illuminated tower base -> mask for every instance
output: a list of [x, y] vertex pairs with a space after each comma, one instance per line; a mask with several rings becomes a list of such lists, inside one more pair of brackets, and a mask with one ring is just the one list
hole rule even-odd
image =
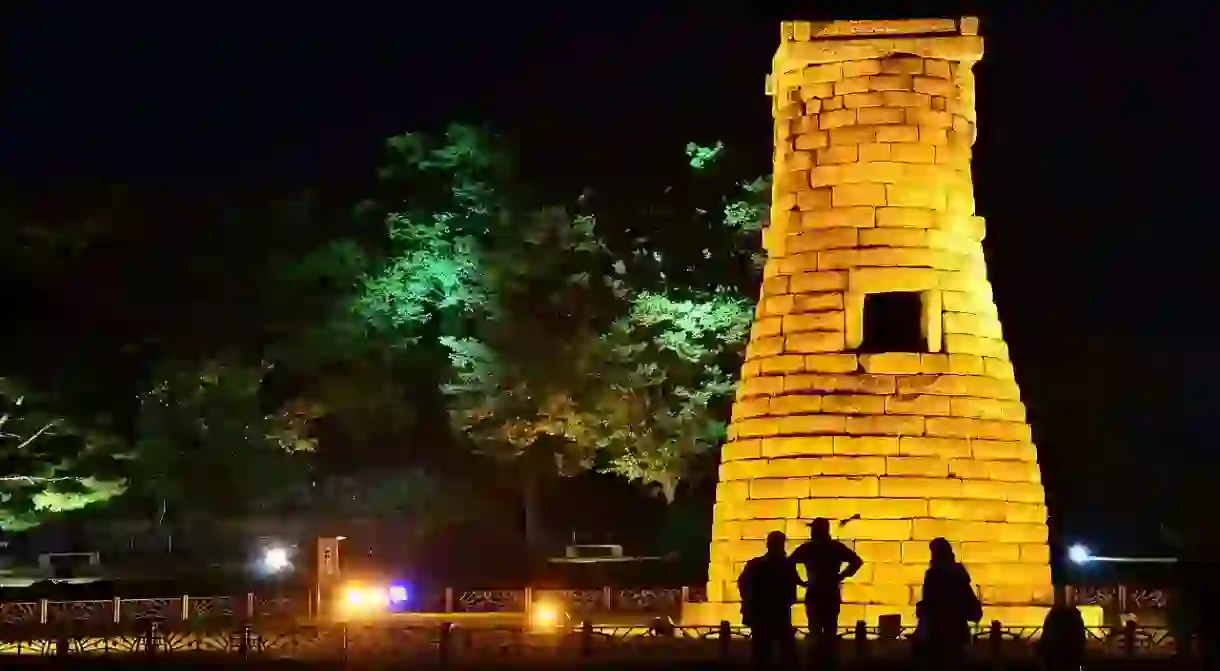
[[982, 218], [975, 215], [970, 163], [975, 130], [973, 65], [984, 53], [975, 20], [786, 22], [768, 83], [775, 117], [774, 189], [770, 224], [763, 237], [769, 258], [722, 461], [716, 499], [707, 603], [683, 620], [741, 622], [736, 579], [745, 561], [762, 553], [765, 535], [776, 529], [787, 532], [791, 548], [808, 537], [807, 520], [819, 516], [837, 520], [861, 516], [834, 532], [866, 560], [864, 570], [844, 584], [841, 626], [895, 612], [911, 623], [929, 557], [928, 540], [945, 536], [969, 569], [985, 606], [985, 622], [995, 619], [1009, 625], [1040, 625], [1053, 598], [1044, 497], [1037, 458], [985, 270]]

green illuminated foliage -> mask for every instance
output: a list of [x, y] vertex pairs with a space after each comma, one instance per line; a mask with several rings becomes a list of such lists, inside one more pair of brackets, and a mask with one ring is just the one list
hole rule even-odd
[[127, 484], [119, 472], [119, 461], [125, 458], [115, 437], [100, 427], [72, 419], [56, 409], [55, 399], [30, 393], [12, 379], [0, 378], [0, 530], [15, 531], [30, 528], [57, 514], [77, 510], [122, 494]]
[[[396, 179], [399, 191], [419, 194], [418, 182], [431, 184], [432, 199], [404, 199], [386, 215], [391, 250], [378, 272], [369, 277], [357, 309], [374, 328], [400, 333], [405, 341], [425, 345], [420, 334], [435, 336], [450, 364], [441, 379], [453, 425], [482, 453], [536, 464], [553, 461], [561, 473], [596, 468], [660, 486], [672, 501], [678, 482], [697, 471], [697, 462], [723, 439], [725, 417], [751, 314], [753, 284], [760, 263], [757, 236], [766, 215], [767, 181], [732, 181], [712, 169], [724, 156], [724, 144], [686, 147], [693, 173], [690, 188], [667, 189], [661, 201], [642, 215], [658, 232], [637, 237], [631, 248], [615, 252], [597, 234], [594, 217], [560, 208], [523, 207], [514, 195], [508, 161], [492, 139], [469, 129], [452, 131], [441, 141], [410, 134], [391, 141], [391, 167], [382, 176]], [[678, 241], [666, 236], [676, 230], [684, 234]]]
[[723, 151], [724, 147], [723, 142], [717, 141], [714, 145], [705, 147], [693, 142], [687, 144], [686, 149], [686, 154], [690, 162], [691, 167], [697, 170], [703, 169], [714, 163]]
[[670, 502], [680, 481], [688, 476], [697, 459], [717, 447], [725, 436], [724, 407], [734, 388], [732, 370], [739, 362], [738, 350], [748, 331], [752, 314], [750, 303], [738, 297], [721, 293], [683, 300], [646, 291], [634, 296], [628, 314], [617, 320], [598, 342], [603, 384], [587, 409], [589, 421], [594, 424], [598, 448], [606, 456], [605, 469], [636, 481], [659, 484]]
[[510, 158], [491, 135], [466, 127], [453, 127], [442, 139], [410, 134], [390, 140], [389, 166], [381, 172], [387, 193], [380, 201], [388, 236], [384, 256], [364, 281], [353, 310], [397, 351], [423, 357], [422, 370], [435, 380], [454, 430], [478, 453], [519, 466], [525, 498], [527, 538], [537, 547], [540, 530], [530, 493], [540, 477], [590, 468], [596, 445], [585, 435], [580, 400], [593, 372], [588, 366], [607, 304], [614, 300], [618, 280], [602, 271], [610, 259], [596, 233], [593, 219], [562, 208], [537, 207], [521, 196], [513, 181]]
[[416, 342], [427, 330], [449, 334], [461, 325], [452, 323], [479, 313], [489, 302], [481, 275], [485, 267], [481, 257], [486, 240], [510, 223], [504, 195], [498, 187], [503, 180], [507, 162], [488, 135], [468, 126], [451, 126], [442, 139], [411, 133], [395, 137], [387, 141], [388, 159], [380, 173], [385, 194], [377, 203], [364, 205], [366, 210], [382, 210], [387, 237], [384, 255], [363, 281], [352, 310], [374, 329], [402, 341]]
[[621, 287], [618, 279], [599, 270], [606, 260], [606, 251], [596, 236], [592, 219], [557, 209], [548, 209], [522, 216], [514, 233], [491, 239], [484, 249], [485, 269], [479, 276], [489, 301], [465, 338], [445, 337], [454, 377], [445, 387], [455, 425], [464, 431], [485, 453], [519, 458], [529, 450], [542, 450], [557, 460], [562, 470], [570, 472], [590, 467], [593, 456], [585, 418], [580, 408], [581, 399], [600, 373], [593, 358], [601, 311], [612, 305]]
[[594, 312], [590, 303], [602, 248], [593, 231], [593, 221], [558, 209], [519, 207], [511, 178], [511, 160], [491, 135], [470, 127], [454, 126], [441, 139], [411, 133], [389, 140], [387, 166], [381, 173], [386, 193], [377, 207], [384, 211], [388, 239], [384, 256], [364, 280], [353, 309], [374, 332], [384, 335], [395, 348], [409, 347], [444, 358], [436, 377], [448, 403], [452, 423], [480, 452], [513, 459], [539, 443], [563, 444], [572, 404], [570, 379], [577, 377], [585, 323]]
[[[444, 419], [462, 445], [520, 467], [530, 477], [595, 469], [660, 487], [672, 501], [679, 483], [699, 476], [723, 434], [735, 369], [740, 359], [761, 261], [758, 234], [766, 219], [769, 185], [764, 179], [742, 181], [730, 168], [736, 157], [720, 142], [688, 145], [674, 162], [689, 164], [688, 178], [606, 204], [586, 193], [568, 207], [542, 204], [525, 193], [504, 143], [480, 128], [454, 125], [438, 136], [410, 133], [388, 139], [378, 192], [349, 216], [327, 218], [313, 198], [208, 207], [181, 243], [141, 212], [132, 193], [116, 192], [98, 212], [62, 229], [25, 225], [7, 228], [3, 252], [11, 272], [39, 278], [51, 293], [73, 265], [87, 265], [105, 244], [178, 245], [192, 260], [170, 254], [123, 257], [131, 275], [107, 291], [132, 307], [118, 317], [139, 339], [104, 358], [92, 350], [68, 386], [87, 388], [70, 411], [59, 401], [39, 400], [39, 413], [7, 415], [4, 447], [13, 478], [2, 481], [9, 527], [118, 495], [123, 480], [82, 455], [112, 458], [122, 443], [134, 446], [122, 473], [130, 478], [129, 496], [171, 518], [266, 508], [302, 486], [311, 451], [401, 445], [417, 459], [419, 426]], [[37, 435], [47, 454], [10, 449], [30, 436], [36, 416], [73, 418], [106, 410], [135, 427], [122, 441], [58, 418], [54, 435]], [[27, 367], [47, 370], [40, 387], [60, 385], [59, 360], [75, 343]], [[24, 328], [20, 343], [38, 343], [37, 328]]]
[[443, 218], [418, 224], [406, 215], [394, 214], [388, 222], [391, 241], [402, 246], [399, 252], [384, 263], [380, 272], [367, 279], [355, 309], [376, 328], [389, 331], [401, 330], [416, 338], [415, 328], [435, 318], [440, 311], [471, 313], [486, 300], [479, 290], [477, 244], [472, 237], [456, 234], [451, 223]]
[[735, 378], [751, 323], [753, 302], [762, 261], [759, 233], [768, 213], [769, 184], [764, 178], [742, 182], [724, 174], [725, 146], [718, 142], [708, 148], [692, 143], [685, 149], [692, 168], [689, 182], [664, 189], [640, 217], [650, 232], [636, 239], [634, 246], [615, 263], [627, 289], [618, 315], [599, 337], [594, 367], [602, 384], [587, 394], [583, 413], [602, 469], [645, 484], [657, 483], [668, 500], [673, 502], [679, 482], [710, 474], [711, 457], [724, 438]]

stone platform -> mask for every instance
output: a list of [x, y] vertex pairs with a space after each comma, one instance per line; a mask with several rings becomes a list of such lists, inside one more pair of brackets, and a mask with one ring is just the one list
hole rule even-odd
[[[706, 603], [693, 603], [684, 605], [681, 621], [681, 626], [713, 626], [722, 621], [740, 622], [740, 604]], [[982, 624], [998, 620], [1004, 627], [1041, 627], [1050, 607], [1003, 607], [985, 606]], [[868, 627], [877, 627], [879, 616], [889, 614], [901, 614], [903, 626], [915, 626], [914, 607], [902, 611], [882, 606], [869, 607], [856, 604], [844, 604], [839, 621], [840, 628], [852, 628], [859, 621], [864, 621]], [[1078, 606], [1086, 627], [1100, 627], [1103, 623], [1103, 612], [1101, 606]], [[793, 623], [799, 627], [807, 627], [803, 605], [793, 606]]]

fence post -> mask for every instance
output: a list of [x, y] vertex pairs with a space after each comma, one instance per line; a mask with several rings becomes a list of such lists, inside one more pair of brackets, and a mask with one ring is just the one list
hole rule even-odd
[[444, 612], [451, 613], [454, 611], [454, 592], [452, 587], [446, 587], [444, 590]]
[[190, 610], [190, 596], [185, 594], [181, 597], [180, 620], [184, 622], [190, 620], [191, 611]]
[[681, 588], [680, 595], [681, 605], [684, 606], [690, 602], [690, 590], [689, 586], [684, 586]]
[[438, 650], [438, 657], [440, 665], [445, 666], [449, 665], [451, 650], [452, 623], [448, 622], [444, 622], [439, 625]]
[[1128, 595], [1127, 587], [1120, 584], [1117, 588], [1117, 597], [1119, 613], [1127, 613], [1129, 612], [1127, 603]]
[[721, 620], [719, 627], [719, 635], [718, 639], [720, 656], [722, 660], [728, 660], [730, 656], [732, 630], [730, 623], [726, 620]]
[[1136, 635], [1137, 629], [1137, 624], [1135, 620], [1128, 620], [1123, 627], [1123, 647], [1124, 651], [1127, 656], [1134, 656], [1135, 652]]
[[998, 620], [993, 620], [990, 625], [989, 632], [989, 643], [991, 650], [991, 654], [993, 661], [998, 661], [1002, 656], [1003, 632], [1002, 623]]
[[604, 586], [602, 590], [603, 610], [610, 611], [614, 610], [613, 593], [611, 586]]
[[1179, 627], [1170, 630], [1174, 643], [1174, 656], [1182, 660], [1189, 659], [1192, 653], [1192, 642], [1188, 633]]
[[254, 619], [256, 615], [256, 604], [254, 592], [248, 592], [246, 595], [246, 620], [250, 621]]
[[113, 624], [119, 624], [121, 620], [121, 607], [122, 599], [119, 597], [114, 597], [112, 606], [113, 610]]
[[523, 598], [524, 602], [524, 609], [527, 617], [532, 613], [534, 596], [532, 587], [527, 586], [524, 590], [524, 594]]
[[55, 634], [55, 644], [56, 656], [67, 656], [70, 652], [70, 639], [67, 629], [63, 627], [57, 627], [57, 630]]
[[857, 620], [854, 631], [855, 641], [855, 649], [857, 657], [863, 657], [867, 655], [868, 649], [867, 623], [863, 620]]
[[39, 623], [45, 625], [48, 621], [48, 599], [44, 598], [40, 598], [38, 603], [39, 611]]
[[241, 631], [241, 637], [239, 643], [239, 652], [244, 660], [249, 658], [249, 657], [252, 640], [252, 632], [249, 624], [243, 624]]
[[582, 658], [589, 658], [592, 654], [593, 624], [589, 619], [582, 620], [580, 644], [580, 653]]
[[144, 639], [144, 650], [148, 656], [155, 656], [157, 647], [157, 628], [158, 624], [156, 620], [151, 619], [147, 621]]

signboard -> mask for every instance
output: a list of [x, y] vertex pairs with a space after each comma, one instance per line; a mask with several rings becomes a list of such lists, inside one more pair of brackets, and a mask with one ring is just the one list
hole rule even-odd
[[339, 537], [319, 537], [317, 544], [317, 562], [318, 570], [317, 575], [319, 583], [327, 583], [337, 580], [340, 574], [339, 557]]

